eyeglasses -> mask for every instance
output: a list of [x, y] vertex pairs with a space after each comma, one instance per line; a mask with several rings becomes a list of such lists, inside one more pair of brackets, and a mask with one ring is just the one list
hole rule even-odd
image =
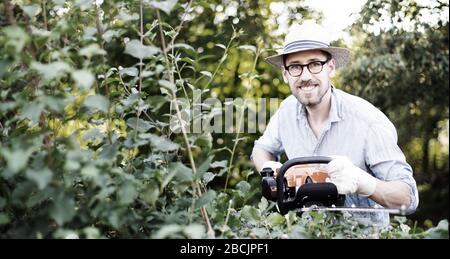
[[320, 73], [323, 69], [323, 65], [327, 63], [330, 59], [329, 57], [324, 61], [314, 61], [304, 65], [298, 64], [294, 64], [287, 66], [285, 66], [285, 68], [292, 77], [298, 77], [302, 74], [303, 70], [303, 67], [307, 67], [310, 73], [312, 74], [316, 74]]

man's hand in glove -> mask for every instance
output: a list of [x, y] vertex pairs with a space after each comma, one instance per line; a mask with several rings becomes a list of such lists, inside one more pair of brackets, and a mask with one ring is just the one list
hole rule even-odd
[[326, 168], [330, 176], [331, 182], [337, 186], [338, 193], [341, 194], [357, 193], [364, 196], [371, 196], [375, 191], [377, 184], [377, 180], [372, 176], [368, 173], [353, 164], [347, 157], [339, 156], [330, 156], [334, 159], [330, 162], [329, 162]]

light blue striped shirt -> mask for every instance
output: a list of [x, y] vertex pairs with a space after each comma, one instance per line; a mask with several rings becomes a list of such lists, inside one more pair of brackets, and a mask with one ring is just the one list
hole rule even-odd
[[[411, 166], [406, 162], [405, 157], [397, 144], [397, 133], [395, 127], [381, 111], [371, 104], [363, 99], [344, 92], [338, 89], [332, 88], [332, 93], [330, 115], [319, 138], [315, 136], [307, 120], [305, 107], [292, 95], [287, 98], [281, 103], [280, 107], [270, 120], [263, 135], [255, 143], [254, 148], [259, 148], [267, 151], [277, 156], [284, 151], [289, 159], [308, 156], [324, 156], [335, 155], [346, 156], [357, 166], [381, 180], [386, 181], [400, 180], [409, 185], [412, 199], [411, 204], [406, 211], [407, 215], [414, 212], [418, 205], [418, 195], [416, 183], [414, 179]], [[368, 198], [354, 194], [348, 194], [345, 202], [346, 206], [356, 205], [362, 207], [372, 207], [379, 204]], [[368, 218], [373, 223], [385, 226], [389, 225], [389, 213], [368, 213], [360, 216]]]

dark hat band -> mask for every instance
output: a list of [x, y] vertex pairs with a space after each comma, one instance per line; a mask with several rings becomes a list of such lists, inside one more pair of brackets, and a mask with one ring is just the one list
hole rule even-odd
[[297, 49], [303, 49], [322, 48], [327, 48], [330, 46], [327, 44], [319, 41], [307, 40], [302, 40], [298, 41], [295, 41], [288, 44], [284, 47], [284, 52], [290, 52]]

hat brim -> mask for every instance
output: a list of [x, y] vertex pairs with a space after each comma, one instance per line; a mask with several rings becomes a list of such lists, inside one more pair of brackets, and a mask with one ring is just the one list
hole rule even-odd
[[342, 67], [344, 65], [350, 60], [351, 55], [349, 50], [344, 48], [333, 47], [330, 47], [326, 48], [316, 48], [300, 49], [296, 49], [289, 52], [285, 52], [280, 54], [271, 56], [266, 58], [266, 61], [276, 66], [280, 67], [284, 67], [284, 65], [283, 56], [286, 55], [299, 52], [314, 50], [321, 50], [327, 52], [331, 54], [336, 63], [336, 68]]

